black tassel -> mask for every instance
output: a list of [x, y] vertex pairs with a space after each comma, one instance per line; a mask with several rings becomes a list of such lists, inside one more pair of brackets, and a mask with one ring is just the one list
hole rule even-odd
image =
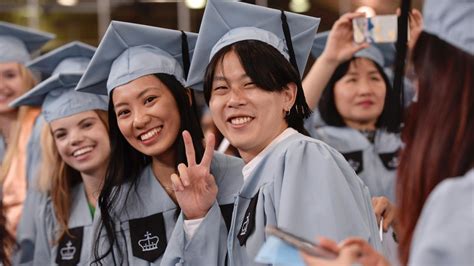
[[396, 113], [397, 124], [399, 128], [396, 130], [400, 130], [402, 126], [404, 117], [404, 104], [405, 100], [404, 89], [404, 79], [405, 65], [407, 50], [408, 21], [411, 3], [411, 0], [401, 0], [401, 14], [398, 20], [398, 27], [396, 47], [396, 57], [394, 73], [394, 80], [393, 87], [397, 98]]
[[190, 65], [189, 52], [187, 37], [186, 33], [183, 31], [181, 31], [181, 38], [182, 54], [183, 66], [184, 74], [184, 78], [187, 79], [188, 74]]
[[[299, 71], [294, 51], [289, 27], [286, 15], [282, 9], [281, 14], [282, 28], [284, 33], [286, 44], [288, 49], [288, 53], [290, 58], [290, 62], [293, 66], [299, 75]], [[297, 82], [297, 91], [296, 102], [295, 107], [297, 112], [304, 118], [308, 118], [312, 112], [306, 102], [302, 86], [301, 77]]]

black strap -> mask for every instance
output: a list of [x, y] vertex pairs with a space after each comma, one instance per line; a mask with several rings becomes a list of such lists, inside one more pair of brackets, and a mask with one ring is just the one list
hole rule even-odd
[[188, 45], [187, 36], [185, 32], [181, 30], [181, 38], [182, 54], [183, 66], [184, 74], [184, 78], [187, 79], [188, 74], [190, 65], [189, 50]]
[[288, 50], [288, 53], [290, 57], [290, 62], [294, 67], [299, 74], [298, 64], [297, 66], [297, 64], [294, 51], [292, 42], [291, 37], [291, 35], [288, 23], [287, 22], [287, 18], [283, 10], [281, 10], [281, 15], [282, 27], [284, 34]]
[[[285, 38], [286, 44], [288, 49], [288, 53], [290, 58], [290, 62], [293, 66], [299, 75], [299, 69], [297, 63], [295, 54], [292, 42], [291, 35], [285, 12], [281, 9], [281, 15], [282, 27]], [[310, 116], [312, 112], [306, 102], [301, 80], [301, 76], [297, 83], [297, 89], [296, 102], [295, 107], [297, 112], [301, 115], [303, 119]]]
[[394, 75], [394, 82], [393, 87], [398, 100], [397, 107], [397, 112], [398, 116], [396, 119], [398, 120], [398, 124], [401, 125], [403, 121], [404, 113], [404, 82], [403, 82], [405, 67], [405, 62], [407, 51], [408, 20], [409, 15], [409, 11], [411, 4], [411, 0], [401, 0], [401, 14], [398, 20], [398, 27], [396, 47], [396, 57]]

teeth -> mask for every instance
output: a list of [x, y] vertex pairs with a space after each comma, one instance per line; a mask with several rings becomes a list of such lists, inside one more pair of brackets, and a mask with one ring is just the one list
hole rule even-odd
[[143, 141], [147, 140], [158, 134], [161, 130], [161, 126], [160, 128], [155, 128], [146, 133], [141, 135], [140, 138]]
[[85, 147], [78, 150], [73, 153], [73, 156], [76, 157], [84, 154], [91, 151], [94, 148], [91, 146], [87, 146], [89, 147]]
[[248, 122], [252, 120], [252, 118], [250, 117], [235, 117], [237, 118], [232, 118], [230, 122], [232, 123], [230, 124], [236, 125], [240, 125]]

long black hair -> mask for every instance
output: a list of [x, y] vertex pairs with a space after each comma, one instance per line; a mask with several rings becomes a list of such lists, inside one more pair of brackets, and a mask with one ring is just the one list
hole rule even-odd
[[[145, 167], [151, 163], [151, 157], [143, 154], [132, 147], [127, 141], [121, 133], [118, 125], [113, 102], [112, 92], [110, 96], [108, 113], [110, 129], [109, 130], [111, 149], [111, 153], [103, 188], [99, 197], [98, 202], [101, 213], [101, 229], [96, 237], [97, 240], [94, 249], [95, 263], [102, 264], [100, 261], [113, 252], [113, 247], [116, 242], [117, 237], [114, 227], [114, 217], [120, 210], [116, 209], [118, 200], [121, 193], [126, 193], [125, 202], [132, 189], [136, 191], [140, 176]], [[159, 80], [165, 84], [172, 94], [177, 104], [178, 110], [180, 114], [180, 133], [185, 130], [189, 131], [193, 140], [197, 161], [201, 161], [204, 151], [201, 141], [203, 138], [203, 133], [196, 114], [193, 109], [188, 96], [187, 91], [183, 86], [174, 76], [160, 73], [155, 75]], [[177, 159], [174, 167], [181, 163], [187, 163], [183, 139], [179, 133], [173, 145], [177, 152]], [[99, 254], [99, 249], [98, 245], [102, 229], [106, 229], [105, 230], [109, 244], [107, 251], [103, 254]], [[127, 191], [122, 191], [122, 185], [128, 181], [131, 185]], [[118, 246], [119, 256], [123, 256]]]
[[[353, 58], [339, 65], [334, 72], [322, 94], [319, 103], [319, 110], [322, 118], [327, 125], [338, 127], [345, 127], [347, 126], [337, 109], [335, 104], [334, 89], [335, 85], [342, 77], [346, 75], [349, 70], [351, 63], [356, 63], [358, 59], [357, 57], [353, 57]], [[399, 123], [397, 119], [395, 119], [396, 113], [396, 107], [398, 103], [397, 97], [385, 72], [381, 66], [372, 61], [378, 71], [382, 77], [386, 87], [386, 92], [384, 102], [384, 107], [376, 122], [376, 128], [385, 129], [390, 132], [399, 132]]]
[[[211, 97], [213, 78], [218, 64], [222, 63], [225, 55], [231, 51], [236, 53], [246, 73], [257, 86], [265, 91], [280, 92], [284, 90], [289, 83], [301, 84], [301, 80], [298, 72], [288, 60], [274, 47], [264, 42], [256, 40], [244, 40], [224, 47], [215, 54], [207, 67], [203, 85], [205, 99], [208, 105]], [[285, 119], [289, 126], [303, 134], [309, 135], [304, 127], [304, 119], [308, 117], [311, 112], [307, 104], [302, 91], [298, 90], [295, 102]]]

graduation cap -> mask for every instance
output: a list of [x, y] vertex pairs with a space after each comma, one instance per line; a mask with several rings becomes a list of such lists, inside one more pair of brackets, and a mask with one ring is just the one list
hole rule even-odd
[[215, 53], [224, 47], [237, 42], [245, 40], [258, 40], [266, 43], [274, 47], [284, 55], [293, 65], [299, 72], [301, 77], [305, 68], [313, 40], [321, 19], [302, 15], [239, 2], [208, 0], [202, 21], [193, 59], [191, 63], [190, 70], [187, 82], [187, 86], [195, 89], [202, 90], [202, 83], [204, 76], [205, 69]]
[[[382, 67], [389, 67], [394, 63], [396, 50], [394, 44], [388, 43], [372, 43], [369, 47], [361, 50], [355, 53], [353, 57], [357, 57], [367, 58], [375, 62]], [[320, 33], [316, 34], [311, 51], [312, 56], [316, 58], [320, 56], [325, 48], [330, 31]]]
[[110, 93], [116, 87], [130, 82], [140, 77], [151, 74], [162, 73], [172, 75], [180, 82], [184, 85], [186, 74], [189, 64], [189, 59], [192, 55], [193, 48], [197, 38], [197, 34], [137, 24], [116, 21], [112, 21], [109, 26], [101, 42], [88, 67], [80, 81], [76, 89], [80, 91], [106, 95]]
[[423, 30], [429, 33], [437, 36], [441, 39], [472, 55], [474, 54], [474, 32], [472, 28], [474, 24], [474, 1], [470, 0], [459, 0], [455, 1], [441, 0], [425, 0], [423, 10], [423, 15], [424, 21], [423, 26]]
[[3, 22], [0, 21], [0, 62], [17, 62], [24, 63], [30, 60], [31, 58], [30, 54], [38, 50], [47, 42], [55, 37], [55, 35], [38, 31], [28, 28], [9, 23]]
[[108, 110], [108, 104], [107, 97], [74, 91], [76, 86], [81, 77], [94, 50], [93, 46], [79, 45], [76, 43], [72, 43], [59, 48], [49, 53], [35, 63], [54, 73], [53, 75], [11, 103], [10, 107], [16, 107], [24, 105], [35, 106], [42, 106], [42, 115], [48, 123], [54, 120], [91, 110]]
[[60, 47], [33, 60], [28, 62], [26, 66], [33, 70], [39, 71], [46, 76], [50, 76], [58, 73], [67, 72], [82, 72], [86, 69], [88, 64], [94, 53], [96, 48], [87, 44], [78, 41], [74, 41]]

